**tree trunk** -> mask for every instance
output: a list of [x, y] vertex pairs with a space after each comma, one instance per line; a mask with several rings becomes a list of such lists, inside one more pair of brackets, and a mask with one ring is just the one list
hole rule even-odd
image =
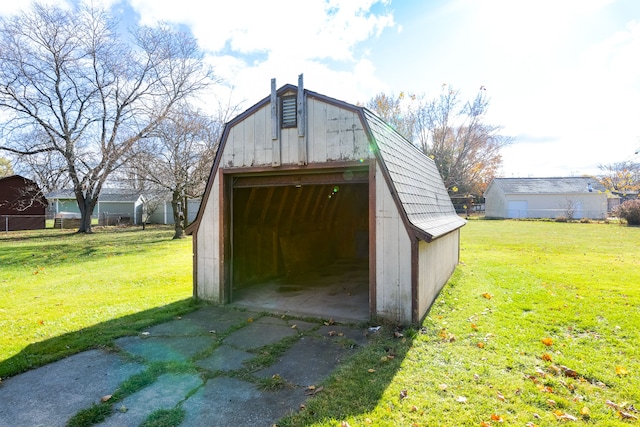
[[180, 208], [181, 203], [182, 199], [181, 195], [179, 191], [174, 191], [172, 199], [172, 206], [174, 221], [174, 234], [173, 239], [180, 239], [185, 237], [182, 216], [183, 214]]
[[91, 217], [94, 209], [97, 202], [97, 199], [85, 197], [81, 192], [77, 192], [76, 197], [80, 211], [81, 217], [78, 233], [84, 233], [88, 234], [92, 233]]

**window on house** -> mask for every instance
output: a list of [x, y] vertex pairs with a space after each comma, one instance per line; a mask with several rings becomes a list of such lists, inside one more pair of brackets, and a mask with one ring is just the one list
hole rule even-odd
[[281, 128], [291, 128], [297, 126], [297, 101], [296, 96], [285, 96], [281, 98], [281, 107], [282, 115]]

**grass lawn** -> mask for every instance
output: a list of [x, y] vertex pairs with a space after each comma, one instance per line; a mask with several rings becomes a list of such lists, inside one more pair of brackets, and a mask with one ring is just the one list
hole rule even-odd
[[14, 374], [90, 347], [105, 346], [115, 337], [133, 333], [149, 324], [160, 322], [193, 308], [192, 289], [191, 239], [171, 240], [173, 229], [165, 227], [151, 227], [144, 231], [139, 228], [109, 228], [108, 232], [97, 227], [92, 235], [78, 235], [72, 230], [60, 230], [48, 229], [35, 231], [0, 233], [0, 374], [0, 378]]
[[[601, 224], [471, 220], [462, 232], [461, 264], [436, 301], [424, 323], [414, 329], [385, 324], [368, 345], [340, 366], [335, 374], [324, 382], [322, 390], [307, 402], [305, 408], [280, 421], [277, 426], [519, 426], [594, 425], [617, 426], [640, 425], [640, 371], [640, 228]], [[63, 230], [0, 234], [0, 376], [11, 375], [88, 347], [108, 346], [112, 339], [196, 308], [191, 299], [191, 240], [170, 241], [171, 229], [125, 229], [82, 236]]]
[[640, 229], [615, 225], [543, 222], [472, 220], [462, 231], [461, 264], [438, 298], [420, 329], [402, 331], [403, 337], [395, 338], [390, 330], [377, 343], [362, 351], [325, 385], [325, 392], [309, 402], [305, 410], [279, 424], [283, 426], [333, 426], [341, 424], [355, 426], [545, 426], [563, 424], [621, 426], [640, 424], [640, 382]]

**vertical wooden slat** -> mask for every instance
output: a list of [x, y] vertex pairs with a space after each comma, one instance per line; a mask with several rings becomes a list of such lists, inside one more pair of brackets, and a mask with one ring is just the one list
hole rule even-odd
[[281, 165], [281, 142], [279, 136], [278, 104], [276, 89], [276, 81], [275, 78], [271, 80], [271, 96], [270, 100], [271, 114], [271, 125], [272, 147], [272, 166], [276, 167]]
[[303, 76], [301, 73], [298, 78], [297, 105], [297, 118], [298, 140], [298, 164], [302, 165], [307, 164], [307, 158], [308, 158], [305, 128], [306, 126], [306, 115], [305, 100], [303, 82]]
[[369, 216], [368, 218], [369, 222], [369, 316], [373, 317], [377, 315], [377, 301], [376, 294], [377, 290], [376, 275], [376, 270], [377, 266], [376, 259], [376, 177], [376, 169], [375, 158], [369, 162], [370, 167], [369, 168]]

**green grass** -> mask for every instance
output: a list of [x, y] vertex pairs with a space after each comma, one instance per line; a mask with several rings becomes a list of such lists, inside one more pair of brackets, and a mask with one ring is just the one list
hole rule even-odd
[[[640, 229], [616, 225], [565, 223], [473, 220], [463, 229], [461, 256], [462, 263], [441, 293], [421, 328], [404, 330], [402, 338], [395, 338], [390, 328], [345, 365], [325, 385], [324, 391], [308, 403], [306, 409], [284, 420], [278, 426], [334, 426], [346, 421], [349, 425], [406, 426], [556, 425], [561, 424], [623, 426], [639, 422], [624, 418], [624, 413], [640, 418], [640, 379]], [[618, 411], [607, 405], [607, 400], [623, 407]], [[550, 347], [542, 342], [550, 337]]]
[[[279, 426], [340, 426], [344, 421], [352, 426], [503, 426], [594, 425], [617, 426], [637, 425], [640, 421], [622, 418], [640, 414], [640, 350], [640, 228], [603, 224], [473, 220], [462, 230], [461, 263], [421, 326], [412, 329], [385, 323], [370, 343], [340, 366], [302, 410], [278, 422]], [[146, 230], [116, 229], [84, 236], [63, 230], [0, 234], [0, 288], [4, 297], [0, 302], [0, 376], [11, 375], [87, 348], [111, 345], [112, 340], [198, 307], [191, 298], [191, 239], [171, 241], [171, 228]], [[161, 371], [147, 371], [122, 385], [116, 396], [127, 396], [154, 379]], [[99, 405], [77, 415], [77, 425], [91, 425], [115, 408]], [[185, 414], [176, 410], [159, 412], [147, 420], [148, 425], [177, 425]], [[607, 401], [620, 406], [617, 411]]]
[[192, 297], [191, 239], [171, 240], [173, 229], [165, 227], [151, 227], [144, 231], [133, 228], [97, 228], [92, 235], [77, 234], [69, 230], [43, 230], [0, 234], [0, 292], [0, 377], [9, 376], [87, 348], [109, 345], [113, 338], [134, 333], [144, 327], [173, 317], [195, 307]]

